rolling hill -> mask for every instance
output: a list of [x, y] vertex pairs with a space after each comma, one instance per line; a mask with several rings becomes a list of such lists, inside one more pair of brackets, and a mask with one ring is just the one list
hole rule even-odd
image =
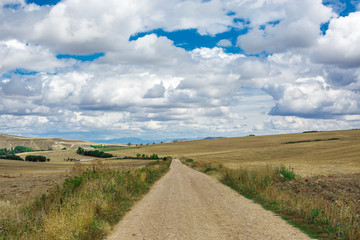
[[59, 138], [36, 138], [17, 136], [12, 135], [0, 134], [0, 148], [5, 148], [9, 149], [18, 146], [24, 146], [33, 148], [35, 150], [50, 150], [48, 149], [59, 150], [64, 148], [71, 149], [75, 149], [81, 146], [88, 146], [96, 144], [91, 142], [76, 140], [65, 139]]

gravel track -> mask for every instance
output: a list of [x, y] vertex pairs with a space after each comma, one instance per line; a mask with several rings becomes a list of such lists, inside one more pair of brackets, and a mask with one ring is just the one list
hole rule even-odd
[[140, 201], [134, 207], [119, 223], [108, 240], [120, 239], [124, 240], [141, 239], [151, 240], [178, 239], [227, 239], [294, 239], [298, 240], [305, 239], [311, 239], [306, 235], [269, 211], [265, 210], [259, 205], [244, 197], [205, 174], [201, 173], [182, 164], [179, 160], [175, 159], [172, 163], [170, 171], [156, 183], [150, 192]]

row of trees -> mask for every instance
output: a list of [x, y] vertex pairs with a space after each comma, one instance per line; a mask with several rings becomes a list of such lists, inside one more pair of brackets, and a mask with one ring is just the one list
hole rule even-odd
[[14, 154], [10, 154], [6, 155], [0, 155], [0, 159], [14, 160], [18, 160], [23, 161], [25, 160], [19, 156], [18, 156]]
[[101, 145], [91, 145], [89, 146], [95, 148], [93, 149], [102, 148], [108, 148], [108, 146], [100, 144]]
[[137, 158], [142, 159], [159, 159], [158, 155], [157, 154], [153, 154], [149, 156], [144, 154], [142, 154], [142, 155], [138, 153], [137, 156]]
[[95, 151], [89, 150], [89, 151], [84, 149], [80, 147], [79, 147], [77, 151], [78, 154], [86, 156], [90, 156], [102, 158], [108, 158], [113, 157], [113, 155], [109, 153], [106, 153], [102, 151], [96, 150]]
[[[46, 156], [34, 155], [29, 155], [25, 157], [25, 161], [35, 162], [43, 162], [50, 161], [50, 159], [45, 157]], [[9, 154], [7, 155], [0, 155], [0, 159], [15, 160], [17, 160], [24, 161], [24, 159], [17, 155], [13, 154]]]
[[31, 147], [17, 146], [14, 148], [9, 149], [5, 148], [0, 148], [0, 155], [10, 155], [18, 153], [28, 152], [32, 152], [34, 150]]
[[38, 162], [43, 162], [50, 161], [50, 159], [45, 157], [46, 156], [34, 155], [28, 155], [27, 157], [26, 155], [25, 161]]
[[144, 154], [139, 154], [139, 153], [135, 156], [137, 157], [126, 156], [122, 158], [125, 159], [136, 159], [153, 160], [167, 160], [172, 158], [170, 157], [160, 157], [156, 154], [155, 153], [149, 156]]
[[[130, 141], [127, 145], [129, 146], [127, 147], [131, 147], [133, 145]], [[134, 144], [137, 146], [143, 146], [143, 143], [139, 143], [141, 144]], [[159, 143], [163, 144], [163, 141], [162, 141]], [[152, 145], [153, 143], [153, 145], [157, 143], [153, 142]], [[146, 145], [149, 145], [149, 143], [146, 143]]]
[[31, 147], [17, 146], [14, 148], [9, 148], [11, 149], [4, 148], [0, 148], [0, 159], [15, 160], [25, 161], [24, 160], [24, 159], [19, 156], [15, 155], [15, 154], [19, 153], [28, 152], [32, 152], [33, 150]]

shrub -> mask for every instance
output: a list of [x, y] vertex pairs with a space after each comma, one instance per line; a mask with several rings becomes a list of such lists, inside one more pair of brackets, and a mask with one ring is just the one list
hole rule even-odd
[[208, 167], [204, 170], [202, 171], [205, 173], [207, 173], [211, 171], [215, 171], [218, 170], [214, 167]]
[[31, 147], [17, 146], [14, 148], [14, 152], [17, 153], [28, 152], [32, 152], [33, 150]]
[[0, 156], [0, 159], [16, 160], [21, 160], [21, 161], [25, 160], [21, 158], [21, 157], [14, 154], [9, 154], [11, 155], [4, 155]]
[[26, 155], [25, 161], [38, 162], [43, 162], [50, 161], [50, 158], [48, 161], [47, 158], [45, 156], [35, 155], [28, 155], [27, 157]]
[[164, 157], [163, 160], [164, 161], [171, 161], [172, 159], [172, 157], [170, 156], [166, 156], [168, 157]]
[[150, 159], [159, 159], [158, 155], [156, 154], [154, 154], [150, 156]]
[[77, 151], [77, 153], [81, 155], [97, 157], [102, 158], [108, 158], [113, 157], [113, 155], [109, 153], [106, 153], [102, 151], [97, 150], [93, 151], [92, 150], [88, 151], [84, 150], [83, 148], [79, 147]]
[[108, 146], [100, 144], [101, 145], [90, 145], [90, 147], [92, 147], [96, 149], [97, 148], [108, 148]]
[[0, 151], [0, 155], [12, 155], [18, 153], [27, 152], [31, 152], [34, 150], [31, 147], [17, 146], [14, 148], [9, 149], [5, 148], [1, 148]]
[[295, 179], [295, 174], [292, 168], [291, 170], [289, 166], [288, 170], [285, 166], [281, 166], [281, 167], [276, 169], [275, 174], [276, 175], [281, 178], [282, 181], [291, 180]]

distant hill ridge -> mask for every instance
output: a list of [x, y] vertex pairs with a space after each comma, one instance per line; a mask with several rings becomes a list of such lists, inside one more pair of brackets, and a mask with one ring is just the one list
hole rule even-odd
[[67, 139], [57, 138], [35, 138], [19, 136], [9, 135], [0, 133], [0, 148], [5, 148], [9, 149], [17, 146], [21, 146], [30, 147], [35, 150], [50, 150], [48, 149], [59, 150], [64, 148], [71, 149], [75, 149], [81, 146], [89, 146], [95, 143], [83, 141]]
[[86, 147], [92, 145], [96, 145], [99, 143], [105, 144], [120, 145], [129, 144], [127, 143], [136, 144], [150, 144], [164, 142], [181, 142], [197, 140], [204, 139], [220, 139], [225, 137], [217, 137], [195, 138], [169, 139], [155, 140], [145, 140], [135, 137], [126, 137], [114, 139], [106, 140], [99, 140], [85, 141], [68, 139], [58, 138], [37, 138], [9, 135], [0, 133], [0, 148], [14, 148], [17, 146], [21, 146], [30, 147], [35, 150], [50, 150], [48, 149], [59, 150], [64, 148], [71, 149], [76, 149], [79, 147]]
[[196, 138], [187, 138], [171, 139], [151, 140], [146, 140], [136, 137], [124, 137], [120, 138], [104, 140], [91, 140], [95, 142], [108, 143], [129, 144], [127, 143], [136, 144], [148, 144], [159, 143], [164, 142], [162, 143], [169, 142], [181, 142], [197, 140], [206, 139], [217, 139], [226, 138], [224, 137], [216, 137]]

